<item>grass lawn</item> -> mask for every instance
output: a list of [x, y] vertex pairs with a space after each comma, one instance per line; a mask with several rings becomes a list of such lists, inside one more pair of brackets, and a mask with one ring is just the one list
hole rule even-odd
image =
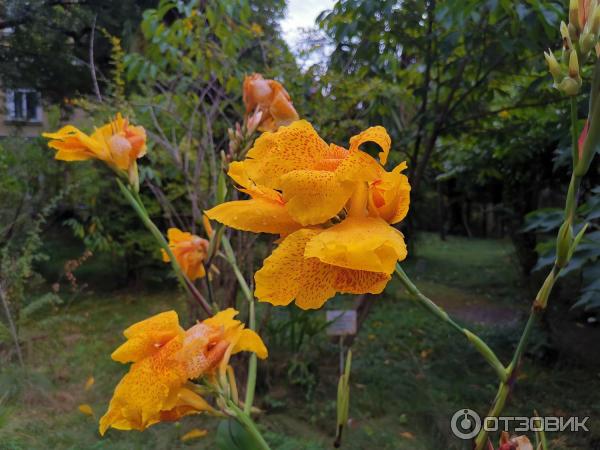
[[[213, 436], [217, 421], [205, 416], [186, 417], [181, 423], [155, 425], [143, 433], [110, 431], [101, 439], [97, 431], [97, 418], [105, 412], [112, 390], [127, 367], [110, 360], [110, 352], [122, 342], [121, 331], [130, 324], [166, 309], [176, 309], [185, 317], [185, 305], [178, 293], [125, 291], [108, 294], [89, 294], [65, 312], [59, 312], [54, 326], [26, 330], [26, 372], [13, 365], [3, 366], [0, 375], [0, 449], [109, 449], [122, 450], [147, 449], [214, 448]], [[394, 280], [376, 303], [352, 347], [353, 355], [350, 422], [342, 449], [432, 449], [470, 449], [470, 445], [451, 437], [448, 420], [456, 410], [467, 407], [485, 413], [496, 390], [495, 375], [463, 339], [412, 302]], [[520, 334], [523, 313], [528, 308], [527, 296], [521, 290], [509, 242], [451, 237], [444, 243], [432, 234], [422, 234], [417, 248], [418, 256], [406, 264], [406, 269], [423, 291], [486, 338], [505, 360], [509, 357]], [[331, 449], [335, 424], [335, 404], [339, 347], [322, 332], [301, 341], [265, 332], [271, 354], [269, 360], [260, 366], [257, 400], [264, 413], [257, 419], [273, 449]], [[537, 329], [506, 414], [529, 417], [536, 408], [541, 415], [565, 415], [590, 416], [590, 434], [548, 434], [552, 449], [594, 449], [600, 441], [600, 374], [570, 362], [546, 357], [547, 335]], [[206, 428], [209, 436], [183, 443], [179, 438], [192, 428]], [[298, 324], [322, 319], [322, 311], [293, 316]], [[96, 417], [87, 416], [78, 411], [79, 404], [90, 404]], [[272, 317], [275, 323], [288, 319], [288, 311], [277, 310]], [[328, 307], [341, 306], [348, 299], [335, 299]], [[86, 391], [85, 382], [92, 375], [96, 382]]]

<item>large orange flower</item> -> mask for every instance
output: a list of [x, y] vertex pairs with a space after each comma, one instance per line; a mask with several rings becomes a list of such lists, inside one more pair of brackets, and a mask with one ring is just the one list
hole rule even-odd
[[243, 100], [246, 107], [246, 116], [257, 110], [261, 113], [260, 123], [258, 127], [259, 131], [275, 131], [280, 125], [288, 125], [299, 119], [299, 117], [285, 88], [278, 82], [274, 80], [265, 80], [262, 75], [256, 73], [250, 76], [246, 76], [243, 83]]
[[230, 164], [229, 175], [251, 199], [223, 203], [206, 212], [208, 217], [231, 227], [247, 231], [280, 234], [283, 239], [255, 276], [257, 299], [277, 305], [286, 305], [294, 300], [302, 309], [319, 308], [336, 293], [380, 293], [386, 285], [397, 261], [406, 258], [406, 248], [402, 234], [390, 225], [403, 219], [408, 210], [410, 186], [406, 177], [400, 173], [407, 166], [403, 163], [388, 173], [377, 161], [358, 148], [363, 142], [371, 141], [381, 145], [380, 160], [386, 162], [391, 140], [383, 127], [373, 127], [351, 138], [349, 150], [324, 143], [307, 121], [299, 121], [274, 133], [264, 133], [249, 152], [247, 160]]
[[146, 154], [146, 133], [143, 127], [130, 125], [127, 119], [123, 118], [119, 112], [114, 120], [98, 129], [91, 135], [87, 135], [72, 125], [68, 125], [53, 133], [43, 133], [44, 137], [51, 139], [48, 145], [57, 151], [55, 158], [59, 160], [70, 161], [79, 161], [93, 159], [98, 159], [103, 161], [113, 168], [129, 172], [136, 168], [136, 160]]
[[[209, 243], [206, 239], [201, 238], [188, 232], [184, 232], [176, 228], [171, 228], [167, 230], [167, 235], [169, 242], [169, 247], [182, 270], [191, 281], [205, 276], [204, 260], [206, 260]], [[168, 254], [162, 249], [163, 262], [170, 262]]]
[[230, 308], [184, 331], [180, 326], [176, 312], [170, 311], [159, 314], [129, 327], [124, 333], [127, 341], [113, 352], [112, 359], [124, 363], [133, 362], [130, 369], [117, 386], [107, 412], [100, 420], [100, 433], [104, 434], [109, 427], [124, 430], [142, 430], [160, 421], [174, 421], [186, 415], [212, 410], [211, 406], [195, 392], [195, 388], [188, 380], [214, 375], [217, 366], [228, 364], [229, 355], [242, 351], [255, 352], [259, 358], [266, 359], [268, 352], [260, 337], [253, 331], [245, 328], [241, 322], [233, 319], [238, 312]]

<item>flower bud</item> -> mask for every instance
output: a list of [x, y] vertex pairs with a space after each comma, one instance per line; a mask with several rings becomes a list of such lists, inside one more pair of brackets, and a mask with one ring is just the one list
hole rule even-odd
[[584, 60], [588, 57], [589, 52], [593, 49], [597, 41], [596, 35], [589, 33], [582, 33], [579, 40], [580, 50]]
[[569, 25], [572, 25], [577, 28], [578, 27], [579, 19], [579, 9], [578, 0], [570, 0], [569, 7]]
[[572, 51], [570, 56], [569, 59], [569, 76], [574, 79], [577, 79], [579, 76], [579, 63], [577, 53], [576, 51]]
[[569, 77], [565, 77], [558, 85], [557, 88], [564, 93], [569, 96], [574, 96], [578, 94], [580, 90], [581, 85], [581, 81]]
[[544, 52], [544, 56], [548, 65], [551, 74], [556, 82], [562, 78], [563, 74], [562, 70], [560, 66], [553, 53], [548, 48], [548, 52]]
[[568, 27], [564, 21], [562, 21], [560, 26], [560, 30], [563, 41], [563, 47], [565, 51], [569, 51], [573, 49], [572, 42], [569, 31]]
[[578, 30], [573, 24], [569, 23], [568, 25], [568, 29], [569, 35], [572, 41], [575, 40], [577, 40], [579, 35], [579, 31]]
[[590, 29], [591, 32], [596, 38], [600, 32], [600, 6], [597, 6], [594, 11], [593, 14], [591, 22]]
[[569, 261], [569, 256], [571, 249], [573, 239], [573, 235], [572, 228], [570, 221], [565, 221], [561, 226], [558, 233], [557, 237], [556, 250], [556, 265], [561, 268], [565, 267]]

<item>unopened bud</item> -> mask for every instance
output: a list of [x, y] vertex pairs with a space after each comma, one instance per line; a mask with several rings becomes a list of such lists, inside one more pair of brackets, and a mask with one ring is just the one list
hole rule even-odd
[[579, 33], [578, 28], [574, 25], [570, 23], [568, 25], [568, 29], [569, 35], [572, 41], [577, 40], [579, 35]]
[[577, 80], [570, 77], [566, 77], [558, 84], [557, 88], [564, 93], [569, 96], [574, 96], [578, 94], [580, 90], [581, 84], [581, 79]]
[[579, 1], [577, 0], [570, 0], [569, 7], [569, 25], [573, 25], [574, 27], [578, 27], [579, 21]]
[[[597, 40], [596, 35], [591, 33], [584, 33], [580, 37], [579, 42], [581, 54], [585, 58], [596, 44]], [[575, 51], [571, 53], [576, 53]]]
[[560, 26], [560, 30], [563, 41], [563, 47], [565, 51], [569, 51], [573, 48], [571, 39], [568, 27], [564, 21], [562, 21]]
[[565, 221], [561, 226], [558, 233], [556, 247], [556, 265], [561, 268], [565, 267], [569, 260], [569, 255], [571, 252], [571, 248], [573, 237], [572, 227], [570, 221]]
[[548, 48], [548, 52], [544, 52], [544, 56], [548, 65], [551, 74], [556, 82], [563, 76], [562, 70], [560, 66], [553, 53]]
[[569, 70], [568, 72], [570, 77], [576, 79], [579, 77], [579, 63], [577, 53], [576, 51], [572, 51], [569, 60]]
[[592, 16], [590, 29], [596, 38], [600, 32], [600, 6], [597, 6], [594, 11]]

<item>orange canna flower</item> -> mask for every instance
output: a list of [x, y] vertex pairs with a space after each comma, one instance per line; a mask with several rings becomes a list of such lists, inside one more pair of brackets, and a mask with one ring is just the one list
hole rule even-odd
[[406, 258], [406, 248], [402, 234], [390, 225], [403, 219], [408, 211], [410, 186], [406, 177], [400, 173], [407, 165], [402, 163], [391, 172], [386, 172], [377, 161], [358, 148], [363, 142], [372, 141], [381, 146], [380, 160], [386, 162], [391, 140], [383, 127], [373, 127], [351, 138], [349, 151], [333, 144], [327, 146], [306, 121], [299, 121], [274, 133], [264, 133], [249, 152], [247, 160], [230, 164], [229, 175], [251, 199], [222, 203], [206, 212], [207, 217], [239, 230], [278, 234], [282, 236], [279, 245], [255, 275], [257, 299], [277, 305], [286, 305], [293, 301], [302, 309], [318, 308], [337, 293], [380, 293], [386, 285], [397, 261]]
[[269, 355], [261, 339], [254, 331], [245, 328], [241, 322], [234, 319], [238, 312], [230, 308], [184, 331], [179, 324], [177, 313], [173, 311], [164, 312], [133, 325], [124, 331], [127, 341], [113, 352], [112, 357], [115, 361], [132, 364], [129, 371], [116, 387], [107, 412], [101, 419], [99, 427], [102, 436], [110, 426], [121, 430], [142, 430], [160, 421], [175, 421], [187, 415], [214, 411], [210, 404], [196, 393], [193, 385], [188, 380], [204, 377], [213, 377], [219, 366], [228, 364], [230, 355], [243, 351], [252, 351], [262, 360]]
[[[182, 270], [191, 281], [204, 277], [206, 274], [203, 262], [207, 255], [209, 244], [207, 240], [199, 237], [188, 232], [184, 232], [176, 228], [171, 228], [167, 230], [167, 235], [169, 242], [169, 247]], [[166, 252], [162, 250], [163, 262], [170, 262], [170, 258]]]
[[51, 139], [47, 146], [57, 150], [55, 159], [66, 161], [79, 161], [93, 159], [102, 160], [114, 169], [128, 172], [137, 171], [137, 160], [146, 154], [146, 133], [143, 127], [130, 125], [128, 120], [123, 118], [119, 112], [114, 120], [98, 129], [89, 136], [70, 124], [53, 133], [42, 133], [43, 137]]
[[245, 77], [243, 84], [243, 100], [246, 107], [246, 116], [257, 110], [261, 113], [260, 123], [258, 127], [259, 131], [276, 131], [282, 125], [288, 125], [299, 119], [299, 117], [285, 88], [278, 82], [274, 80], [265, 80], [262, 75], [257, 73]]

